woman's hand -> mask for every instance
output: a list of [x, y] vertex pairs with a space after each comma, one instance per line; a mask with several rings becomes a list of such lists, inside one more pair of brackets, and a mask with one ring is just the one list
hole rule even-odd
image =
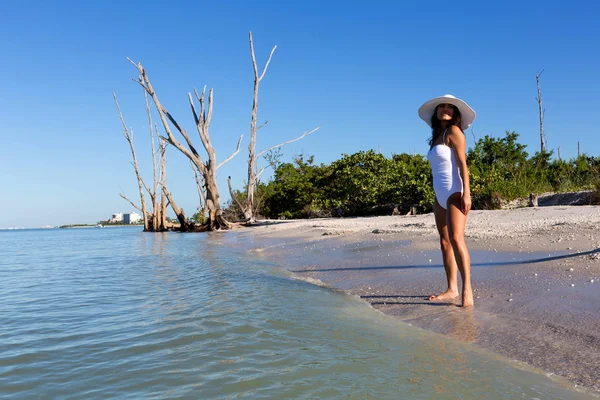
[[470, 194], [465, 194], [467, 195], [463, 195], [461, 201], [461, 210], [463, 213], [463, 214], [467, 215], [471, 208], [472, 204]]

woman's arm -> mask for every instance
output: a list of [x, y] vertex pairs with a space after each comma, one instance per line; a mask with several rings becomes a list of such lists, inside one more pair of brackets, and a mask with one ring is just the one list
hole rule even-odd
[[461, 205], [462, 209], [461, 211], [466, 215], [470, 211], [471, 207], [470, 185], [468, 169], [466, 159], [466, 139], [464, 133], [456, 126], [451, 126], [448, 136], [451, 146], [454, 150], [458, 163], [460, 175], [463, 183], [463, 193]]

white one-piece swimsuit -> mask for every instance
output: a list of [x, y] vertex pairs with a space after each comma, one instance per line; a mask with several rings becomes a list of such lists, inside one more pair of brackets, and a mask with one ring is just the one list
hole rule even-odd
[[447, 208], [447, 200], [453, 194], [458, 192], [463, 193], [463, 183], [459, 172], [459, 168], [455, 153], [452, 148], [445, 144], [445, 140], [446, 130], [443, 135], [443, 143], [433, 146], [428, 152], [427, 157], [431, 165], [433, 178], [433, 187], [438, 204], [445, 209]]

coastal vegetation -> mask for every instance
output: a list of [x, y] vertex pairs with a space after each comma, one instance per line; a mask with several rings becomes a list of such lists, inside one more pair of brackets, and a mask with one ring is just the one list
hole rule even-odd
[[[300, 218], [390, 214], [396, 209], [398, 213], [408, 213], [411, 207], [416, 207], [418, 213], [432, 211], [434, 197], [430, 167], [426, 158], [419, 154], [393, 154], [390, 158], [373, 150], [369, 150], [343, 156], [330, 164], [315, 164], [313, 156], [299, 155], [291, 162], [278, 165], [271, 181], [257, 185], [257, 204], [261, 216], [269, 218]], [[553, 151], [536, 152], [531, 156], [526, 150], [526, 146], [518, 142], [519, 134], [508, 130], [503, 138], [495, 138], [487, 135], [477, 141], [474, 147], [470, 148], [467, 156], [470, 173], [474, 209], [498, 209], [511, 200], [528, 197], [533, 193], [593, 190], [590, 203], [600, 204], [600, 157], [594, 157], [584, 154], [569, 160], [553, 158]], [[232, 218], [241, 218], [235, 204], [230, 204], [225, 213]], [[246, 192], [236, 191], [237, 198], [246, 198]]]

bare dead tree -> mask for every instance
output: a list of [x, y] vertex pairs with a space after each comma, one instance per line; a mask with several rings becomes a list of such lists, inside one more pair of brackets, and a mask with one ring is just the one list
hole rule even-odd
[[[230, 223], [223, 218], [220, 203], [220, 197], [216, 181], [216, 170], [234, 157], [239, 152], [243, 134], [239, 139], [237, 148], [233, 154], [219, 164], [216, 163], [216, 154], [209, 137], [209, 128], [212, 116], [213, 106], [213, 90], [210, 89], [206, 106], [205, 88], [200, 96], [197, 91], [193, 91], [200, 104], [200, 112], [197, 111], [191, 93], [187, 93], [197, 130], [208, 157], [205, 163], [194, 146], [186, 131], [163, 106], [153, 88], [144, 68], [141, 63], [135, 63], [129, 59], [139, 72], [139, 78], [135, 81], [140, 84], [152, 99], [158, 112], [164, 129], [167, 134], [166, 141], [187, 157], [197, 168], [203, 178], [206, 191], [206, 204], [209, 214], [209, 220], [200, 230], [214, 230], [230, 228]], [[180, 143], [171, 130], [169, 122], [177, 129], [187, 144], [187, 148]]]
[[124, 194], [121, 194], [121, 197], [128, 201], [135, 207], [141, 211], [143, 215], [144, 227], [144, 231], [148, 231], [148, 214], [146, 208], [146, 204], [144, 194], [144, 187], [146, 186], [141, 175], [140, 174], [133, 142], [133, 130], [128, 129], [124, 119], [115, 93], [113, 91], [113, 96], [116, 104], [120, 119], [122, 123], [123, 127], [123, 134], [129, 144], [133, 159], [132, 164], [134, 168], [138, 184], [141, 203], [141, 207], [137, 207], [133, 202], [126, 198]]
[[[256, 139], [256, 134], [258, 130], [265, 126], [267, 122], [257, 127], [258, 97], [259, 85], [266, 73], [274, 52], [278, 46], [273, 47], [266, 63], [260, 75], [256, 60], [253, 43], [252, 32], [249, 32], [249, 40], [251, 56], [254, 73], [254, 80], [253, 103], [251, 118], [251, 134], [249, 148], [248, 169], [247, 192], [246, 204], [242, 207], [240, 206], [241, 202], [234, 198], [244, 215], [247, 223], [253, 223], [255, 218], [254, 213], [254, 208], [255, 202], [254, 198], [255, 192], [255, 186], [261, 174], [264, 172], [265, 168], [256, 173], [256, 162], [262, 154], [301, 139], [309, 135], [319, 129], [318, 127], [311, 131], [307, 131], [299, 137], [272, 147], [255, 155]], [[233, 192], [230, 187], [230, 192], [233, 197]]]
[[[256, 132], [260, 127], [257, 128], [258, 94], [260, 81], [263, 79], [277, 46], [273, 47], [261, 74], [259, 75], [254, 49], [252, 36], [252, 32], [249, 32], [249, 39], [251, 56], [254, 72], [254, 79], [253, 102], [251, 118], [251, 131], [249, 149], [247, 191], [247, 199], [245, 207], [242, 210], [246, 219], [250, 222], [253, 222], [254, 189], [256, 180], [256, 171], [255, 167], [256, 159], [255, 155], [256, 139]], [[266, 125], [266, 121], [261, 127]]]
[[544, 70], [543, 70], [538, 74], [536, 74], [537, 91], [538, 95], [536, 99], [538, 103], [539, 111], [540, 136], [541, 152], [542, 153], [546, 152], [547, 145], [546, 138], [544, 132], [543, 120], [545, 111], [543, 108], [542, 96], [540, 86], [540, 77]]
[[136, 204], [132, 201], [122, 192], [118, 195], [122, 198], [128, 202], [136, 209], [141, 212], [143, 212], [142, 211], [141, 207]]
[[194, 230], [194, 224], [189, 222], [186, 217], [183, 208], [180, 209], [176, 204], [166, 186], [162, 187], [163, 192], [170, 203], [173, 210], [177, 217], [180, 224], [180, 232], [188, 232]]
[[[194, 228], [193, 224], [188, 223], [185, 217], [183, 210], [178, 208], [166, 186], [166, 149], [167, 143], [164, 137], [161, 137], [157, 125], [153, 123], [152, 118], [151, 106], [146, 91], [144, 91], [146, 109], [148, 117], [151, 144], [153, 168], [153, 185], [152, 189], [147, 186], [142, 178], [138, 168], [137, 159], [133, 145], [133, 132], [131, 129], [127, 130], [120, 108], [115, 95], [114, 95], [120, 117], [126, 131], [125, 135], [131, 147], [133, 158], [133, 163], [138, 181], [138, 185], [143, 187], [151, 198], [153, 209], [152, 214], [145, 207], [144, 192], [141, 188], [140, 197], [142, 201], [142, 206], [139, 206], [132, 201], [122, 192], [120, 196], [145, 215], [145, 231], [165, 231], [169, 229], [175, 228], [175, 225], [169, 224], [166, 217], [166, 208], [171, 205], [180, 222], [180, 229], [184, 231], [188, 231]], [[158, 151], [156, 149], [154, 139], [155, 134], [160, 140]], [[160, 188], [160, 203], [158, 194]], [[158, 157], [158, 167], [157, 164], [157, 155]]]

